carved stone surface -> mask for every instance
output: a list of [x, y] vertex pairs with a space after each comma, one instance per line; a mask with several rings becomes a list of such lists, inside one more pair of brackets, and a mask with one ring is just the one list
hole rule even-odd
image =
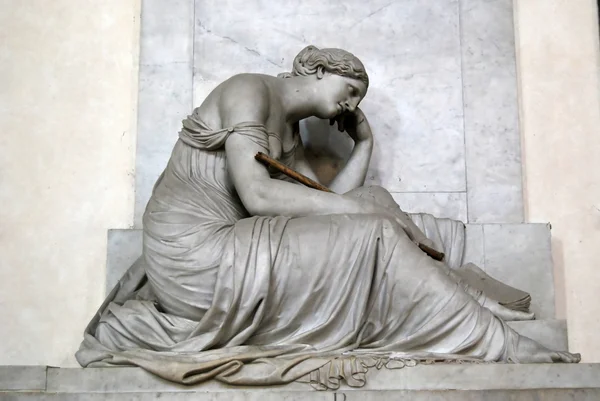
[[[166, 169], [154, 188], [144, 216], [144, 257], [131, 266], [96, 314], [103, 319], [91, 321], [76, 358], [83, 367], [114, 363], [122, 358], [167, 379], [184, 383], [199, 370], [194, 366], [209, 357], [211, 378], [234, 384], [283, 384], [312, 372], [322, 386], [331, 387], [331, 376], [346, 363], [347, 353], [336, 355], [332, 351], [352, 348], [356, 354], [396, 351], [442, 353], [451, 359], [453, 354], [492, 361], [548, 362], [553, 361], [578, 362], [580, 355], [551, 350], [500, 325], [497, 319], [516, 320], [533, 319], [533, 313], [508, 309], [490, 298], [512, 302], [476, 281], [461, 281], [459, 273], [425, 256], [419, 247], [431, 255], [434, 237], [447, 255], [456, 255], [451, 266], [459, 265], [464, 245], [463, 222], [418, 215], [415, 223], [398, 209], [389, 190], [412, 208], [423, 208], [424, 193], [433, 194], [434, 202], [459, 204], [451, 218], [466, 220], [468, 207], [463, 106], [464, 59], [460, 44], [460, 2], [450, 1], [425, 8], [418, 0], [380, 5], [352, 23], [350, 31], [325, 15], [311, 13], [305, 25], [297, 21], [317, 6], [334, 9], [343, 22], [367, 9], [307, 1], [290, 12], [290, 7], [262, 7], [259, 3], [233, 0], [219, 6], [195, 1], [193, 60], [204, 60], [200, 68], [194, 62], [192, 99], [204, 99], [184, 120]], [[355, 142], [350, 160], [331, 184], [332, 191], [319, 192], [281, 182], [277, 172], [259, 165], [248, 155], [270, 155], [274, 164], [291, 166], [313, 176], [302, 159], [296, 123], [312, 117], [333, 122]], [[286, 63], [273, 58], [284, 46], [273, 47], [269, 32], [287, 28], [297, 40], [305, 32], [329, 38], [332, 30], [344, 30], [350, 33], [332, 41], [333, 48], [304, 47], [294, 59], [292, 71], [276, 76], [271, 70]], [[362, 364], [340, 373], [348, 384], [366, 379]], [[153, 135], [139, 162], [146, 165], [165, 136]], [[156, 66], [160, 73], [179, 66], [191, 66], [184, 61]], [[236, 373], [221, 370], [232, 361], [246, 361]], [[357, 57], [340, 48], [349, 48], [374, 64], [366, 68]], [[400, 17], [406, 40], [394, 33]], [[141, 113], [151, 110], [150, 103], [139, 102]], [[306, 353], [309, 346], [312, 358], [300, 360], [294, 357]], [[148, 87], [160, 95], [168, 93], [168, 88]], [[186, 102], [158, 102], [176, 108]], [[441, 208], [423, 211], [449, 216]], [[358, 107], [370, 87], [370, 98]], [[367, 40], [379, 32], [379, 41]], [[421, 224], [429, 239], [414, 224]], [[317, 143], [306, 142], [317, 152]], [[374, 142], [371, 127], [379, 135]], [[525, 292], [517, 300], [530, 299]], [[327, 351], [325, 363], [318, 358]], [[266, 368], [274, 371], [264, 378]], [[484, 228], [484, 256], [487, 247]]]

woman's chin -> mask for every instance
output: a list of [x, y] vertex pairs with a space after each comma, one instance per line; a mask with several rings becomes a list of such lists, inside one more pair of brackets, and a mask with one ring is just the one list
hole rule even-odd
[[317, 113], [316, 112], [315, 117], [326, 120], [336, 119], [339, 114], [337, 111], [331, 111], [327, 112]]
[[339, 117], [342, 113], [343, 110], [337, 108], [333, 110], [330, 111], [329, 116], [325, 118], [331, 119], [335, 119]]

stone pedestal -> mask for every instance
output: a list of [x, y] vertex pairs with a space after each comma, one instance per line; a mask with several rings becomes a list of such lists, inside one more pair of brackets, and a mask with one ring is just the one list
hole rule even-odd
[[440, 364], [436, 365], [420, 365], [393, 370], [371, 370], [367, 376], [367, 384], [361, 388], [343, 387], [335, 391], [316, 391], [307, 384], [294, 382], [283, 386], [259, 387], [232, 387], [213, 381], [189, 387], [164, 381], [139, 368], [100, 368], [76, 369], [41, 367], [0, 367], [0, 400], [26, 401], [31, 400], [84, 400], [88, 401], [105, 400], [173, 400], [182, 401], [193, 400], [234, 401], [250, 400], [265, 401], [319, 401], [377, 401], [381, 400], [442, 401], [510, 400], [519, 401], [548, 400], [554, 401], [571, 400], [600, 400], [600, 364], [581, 364], [571, 365], [549, 364], [527, 365], [495, 364]]

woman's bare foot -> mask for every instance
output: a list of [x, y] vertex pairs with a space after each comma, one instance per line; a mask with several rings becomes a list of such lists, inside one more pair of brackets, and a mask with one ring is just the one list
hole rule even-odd
[[527, 337], [519, 336], [516, 352], [516, 357], [519, 363], [578, 363], [581, 359], [581, 355], [578, 353], [572, 353], [564, 351], [554, 351], [547, 348]]
[[487, 308], [496, 316], [500, 318], [505, 321], [516, 321], [535, 320], [535, 314], [531, 312], [524, 312], [512, 310], [503, 306], [497, 302], [490, 299], [486, 299], [483, 306]]

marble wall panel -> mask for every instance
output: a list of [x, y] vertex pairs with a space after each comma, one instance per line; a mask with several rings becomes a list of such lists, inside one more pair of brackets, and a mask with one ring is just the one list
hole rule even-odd
[[141, 227], [141, 219], [155, 181], [165, 167], [176, 139], [182, 120], [192, 109], [193, 32], [194, 0], [175, 0], [167, 2], [160, 0], [144, 0], [142, 5], [138, 107], [138, 128], [136, 158], [136, 185], [134, 219], [134, 227]]
[[404, 212], [411, 213], [428, 213], [440, 218], [448, 218], [465, 222], [467, 217], [466, 200], [466, 193], [462, 192], [448, 193], [441, 193], [391, 193], [393, 197]]
[[468, 202], [469, 223], [515, 223], [523, 221], [520, 135], [518, 121], [518, 106], [512, 0], [460, 0], [461, 41], [463, 70], [464, 112], [464, 125], [466, 152]]
[[[205, 97], [218, 83], [236, 73], [255, 72], [273, 75], [290, 70], [293, 57], [308, 44], [324, 47], [340, 47], [350, 50], [364, 61], [371, 78], [369, 93], [361, 106], [369, 118], [377, 139], [367, 183], [381, 185], [394, 192], [444, 192], [465, 190], [465, 171], [458, 8], [458, 1], [430, 2], [426, 3], [416, 0], [397, 2], [372, 1], [367, 3], [357, 0], [343, 2], [310, 0], [300, 3], [270, 3], [257, 0], [197, 1], [195, 26], [194, 105], [198, 106]], [[348, 156], [348, 148], [318, 138], [331, 129], [323, 122], [313, 121], [305, 125], [311, 127], [312, 134], [303, 133], [308, 145], [327, 146], [335, 153]]]
[[[136, 227], [140, 227], [140, 219], [154, 182], [167, 160], [181, 121], [193, 106], [197, 106], [218, 83], [237, 73], [256, 72], [273, 75], [289, 70], [294, 55], [308, 44], [346, 48], [364, 60], [371, 77], [371, 89], [362, 105], [373, 127], [376, 143], [366, 184], [381, 185], [397, 193], [467, 192], [468, 222], [520, 222], [523, 218], [512, 6], [511, 0], [449, 0], [426, 3], [416, 0], [398, 2], [374, 1], [366, 3], [355, 0], [340, 2], [267, 3], [262, 0], [233, 0], [221, 1], [179, 0], [167, 3], [156, 0], [145, 0], [142, 18], [142, 39], [140, 104], [149, 103], [150, 107], [141, 107], [136, 170]], [[318, 159], [317, 169], [327, 178], [339, 170], [352, 145], [323, 121], [312, 119], [302, 125], [304, 143], [315, 152], [328, 157]], [[182, 66], [193, 62], [193, 91], [187, 81], [191, 72]], [[155, 92], [143, 84], [163, 86], [162, 99]], [[160, 132], [147, 126], [170, 125]], [[178, 106], [168, 97], [181, 99]], [[167, 67], [172, 63], [181, 63], [181, 67]]]
[[161, 65], [141, 65], [140, 70], [140, 90], [138, 108], [138, 134], [137, 141], [136, 174], [135, 213], [134, 227], [141, 228], [142, 216], [156, 180], [166, 166], [173, 146], [177, 139], [182, 120], [191, 112], [191, 101], [192, 97], [191, 84], [191, 66], [187, 63], [170, 63]]
[[189, 0], [143, 0], [142, 5], [140, 51], [140, 64], [162, 64], [176, 62], [189, 62], [193, 44], [193, 32], [194, 0]]
[[469, 263], [473, 263], [485, 271], [485, 259], [484, 238], [483, 225], [475, 224], [466, 224], [465, 229], [465, 248], [463, 258], [463, 264]]
[[373, 401], [398, 400], [425, 401], [504, 401], [509, 399], [513, 401], [529, 401], [533, 400], [556, 401], [572, 400], [585, 401], [597, 401], [600, 396], [600, 389], [595, 388], [583, 389], [567, 388], [524, 390], [515, 391], [511, 390], [487, 390], [455, 391], [451, 390], [441, 391], [417, 391], [399, 390], [353, 391], [350, 396], [344, 391], [331, 392], [310, 390], [305, 392], [293, 392], [282, 390], [275, 393], [268, 393], [252, 388], [248, 390], [233, 392], [218, 392], [208, 393], [201, 390], [190, 391], [186, 393], [156, 392], [138, 394], [122, 393], [74, 393], [70, 394], [58, 393], [7, 393], [10, 401], [159, 401], [195, 401], [202, 399], [213, 401], [324, 401], [352, 400]]

